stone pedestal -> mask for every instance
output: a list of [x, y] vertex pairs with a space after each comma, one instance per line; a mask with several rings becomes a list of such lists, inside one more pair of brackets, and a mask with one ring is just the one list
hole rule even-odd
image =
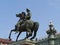
[[13, 42], [10, 44], [7, 45], [35, 45], [36, 43], [36, 41], [32, 41], [28, 39], [24, 40], [20, 40], [16, 42]]

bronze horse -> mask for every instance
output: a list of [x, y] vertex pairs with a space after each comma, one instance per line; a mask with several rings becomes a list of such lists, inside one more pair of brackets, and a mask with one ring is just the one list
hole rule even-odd
[[[10, 34], [9, 35], [9, 39], [11, 39], [10, 36], [11, 38], [11, 34], [14, 30], [14, 32], [18, 31], [20, 33], [17, 35], [16, 42], [18, 39], [19, 35], [23, 32], [28, 32], [26, 33], [27, 37], [26, 35], [25, 39], [30, 37], [31, 36], [32, 36], [33, 31], [34, 33], [33, 37], [30, 38], [31, 40], [35, 38], [36, 37], [36, 33], [37, 33], [39, 27], [39, 23], [38, 22], [34, 22], [31, 20], [26, 20], [25, 22], [24, 20], [24, 25], [19, 28], [19, 30], [16, 30], [17, 27], [14, 28], [16, 29], [11, 30]], [[17, 17], [22, 17], [18, 15]], [[28, 35], [28, 33], [29, 33], [29, 34]]]

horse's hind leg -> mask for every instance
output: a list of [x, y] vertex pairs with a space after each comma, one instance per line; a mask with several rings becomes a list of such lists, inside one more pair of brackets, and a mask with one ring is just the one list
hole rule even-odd
[[21, 33], [20, 31], [16, 39], [17, 42], [19, 36]]
[[26, 32], [26, 38], [28, 36], [28, 32]]
[[8, 38], [9, 38], [10, 41], [11, 39], [11, 35], [12, 31], [16, 31], [15, 30], [11, 30]]
[[34, 31], [34, 34], [32, 38], [30, 38], [30, 40], [34, 39], [36, 36], [37, 31]]
[[32, 37], [32, 33], [30, 29], [28, 30], [29, 34], [27, 32], [28, 35], [24, 38], [26, 39], [30, 37], [31, 35]]

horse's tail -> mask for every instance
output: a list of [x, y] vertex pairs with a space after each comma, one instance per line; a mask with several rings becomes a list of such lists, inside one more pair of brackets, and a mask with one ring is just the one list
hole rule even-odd
[[38, 22], [34, 22], [34, 31], [37, 31], [39, 27], [39, 23]]
[[34, 22], [34, 29], [33, 27], [34, 34], [32, 38], [30, 38], [31, 40], [35, 38], [39, 27], [39, 23], [38, 22]]

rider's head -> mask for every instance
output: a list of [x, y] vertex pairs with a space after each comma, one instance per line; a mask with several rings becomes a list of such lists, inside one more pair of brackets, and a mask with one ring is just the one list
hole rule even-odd
[[30, 12], [31, 11], [27, 8], [26, 7], [26, 12]]

